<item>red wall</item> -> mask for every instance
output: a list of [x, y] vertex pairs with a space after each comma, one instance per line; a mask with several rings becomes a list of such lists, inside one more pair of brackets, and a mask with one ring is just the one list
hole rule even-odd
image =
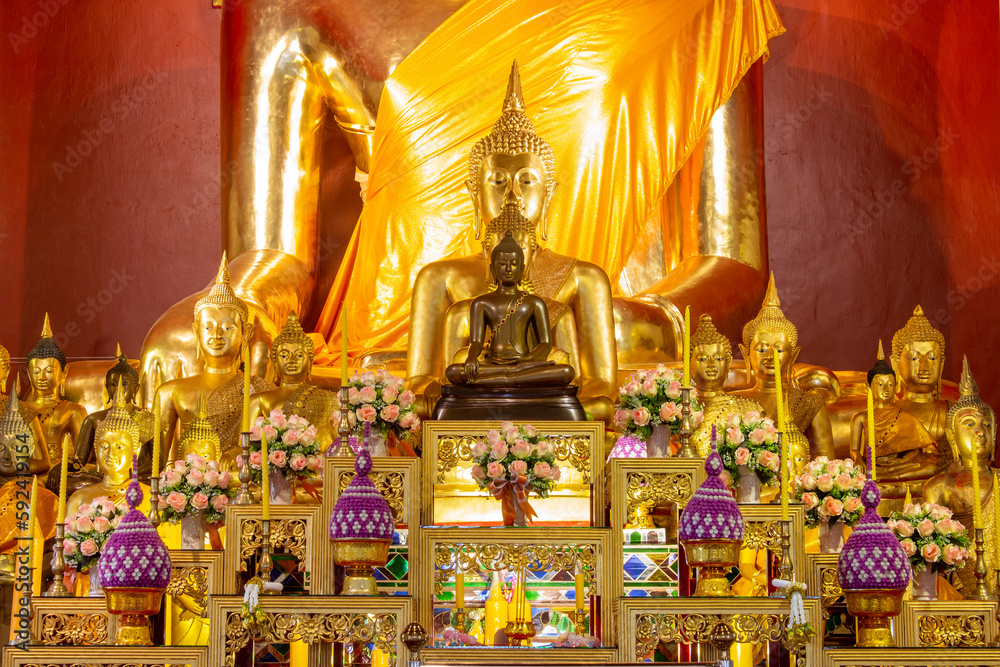
[[[988, 221], [1000, 207], [1000, 189], [996, 176], [1000, 110], [1000, 19], [996, 0], [898, 0], [894, 2], [785, 0], [778, 7], [788, 33], [774, 40], [765, 72], [766, 167], [771, 259], [787, 314], [798, 326], [804, 351], [801, 359], [835, 368], [868, 369], [879, 336], [887, 342], [919, 301], [949, 339], [947, 375], [955, 379], [961, 354], [967, 352], [987, 400], [1000, 405], [998, 336], [992, 325], [999, 317], [1000, 227]], [[220, 246], [219, 161], [219, 15], [208, 0], [94, 0], [4, 0], [0, 9], [0, 221], [0, 341], [22, 358], [35, 343], [46, 309], [69, 357], [112, 355], [116, 340], [134, 357], [149, 326], [171, 303], [205, 285], [216, 270]]]

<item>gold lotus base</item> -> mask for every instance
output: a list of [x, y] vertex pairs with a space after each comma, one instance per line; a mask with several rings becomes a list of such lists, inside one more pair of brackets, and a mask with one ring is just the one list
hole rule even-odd
[[514, 646], [524, 641], [530, 641], [536, 634], [533, 622], [530, 619], [518, 621], [509, 621], [505, 628], [504, 633]]
[[856, 647], [895, 647], [890, 620], [902, 611], [902, 598], [904, 591], [900, 590], [844, 590], [848, 611], [857, 621], [857, 630]]
[[114, 645], [125, 646], [153, 646], [148, 617], [159, 612], [165, 588], [132, 588], [104, 587], [107, 612], [118, 616], [118, 629]]
[[378, 595], [377, 583], [373, 575], [374, 567], [384, 566], [388, 559], [388, 551], [392, 540], [363, 540], [340, 539], [332, 540], [334, 548], [334, 559], [337, 564], [345, 567], [345, 577], [341, 595], [366, 596], [373, 596]]
[[687, 540], [681, 542], [684, 548], [688, 565], [698, 569], [697, 584], [693, 597], [728, 597], [732, 596], [729, 582], [727, 576], [730, 570], [738, 564], [741, 542], [737, 540]]

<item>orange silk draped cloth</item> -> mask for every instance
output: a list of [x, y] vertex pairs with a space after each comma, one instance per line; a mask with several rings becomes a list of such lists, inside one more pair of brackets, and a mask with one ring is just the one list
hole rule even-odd
[[469, 151], [499, 117], [512, 61], [518, 60], [527, 116], [554, 151], [557, 187], [550, 205], [547, 246], [555, 252], [598, 264], [616, 281], [647, 218], [652, 215], [673, 178], [705, 132], [716, 109], [725, 102], [748, 68], [767, 52], [767, 39], [784, 31], [771, 0], [472, 0], [447, 20], [399, 65], [385, 85], [378, 112], [366, 203], [316, 329], [329, 339], [339, 338], [341, 305], [346, 313], [349, 355], [372, 351], [406, 348], [412, 287], [420, 269], [430, 262], [482, 252], [474, 237], [473, 207], [466, 187]]

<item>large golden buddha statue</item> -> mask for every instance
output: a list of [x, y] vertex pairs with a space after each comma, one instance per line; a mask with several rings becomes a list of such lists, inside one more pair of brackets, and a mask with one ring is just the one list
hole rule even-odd
[[[223, 456], [228, 450], [238, 448], [237, 435], [241, 420], [243, 405], [243, 373], [239, 369], [243, 346], [253, 332], [253, 325], [248, 322], [249, 311], [246, 303], [235, 294], [230, 284], [225, 254], [215, 284], [208, 294], [196, 303], [194, 331], [197, 337], [198, 353], [204, 359], [205, 371], [166, 382], [157, 389], [155, 399], [160, 405], [162, 423], [165, 431], [164, 451], [175, 451], [175, 441], [196, 416], [202, 392], [206, 395], [207, 417], [221, 440]], [[272, 388], [270, 384], [253, 375], [250, 383], [256, 391]]]
[[271, 347], [270, 358], [278, 377], [278, 387], [253, 394], [250, 406], [251, 420], [260, 415], [266, 416], [273, 410], [282, 410], [287, 415], [298, 415], [317, 427], [320, 451], [326, 451], [334, 439], [330, 425], [331, 415], [340, 408], [337, 394], [310, 382], [315, 353], [313, 341], [305, 334], [295, 312], [290, 312], [281, 333], [274, 339]]
[[765, 415], [776, 420], [776, 385], [774, 367], [774, 350], [778, 351], [785, 399], [788, 404], [790, 417], [799, 431], [808, 439], [810, 447], [809, 458], [821, 456], [835, 457], [830, 419], [825, 403], [819, 396], [801, 389], [793, 382], [793, 367], [802, 349], [798, 346], [797, 329], [783, 314], [772, 274], [770, 278], [762, 306], [757, 316], [746, 324], [743, 330], [743, 340], [740, 349], [752, 376], [753, 387], [733, 393], [738, 396], [752, 399], [763, 407]]
[[[475, 254], [461, 175], [470, 146], [488, 127], [496, 101], [485, 94], [516, 57], [531, 65], [530, 99], [542, 100], [548, 112], [537, 121], [559, 164], [559, 197], [552, 199], [545, 222], [552, 252], [603, 268], [624, 297], [615, 309], [619, 361], [644, 364], [679, 357], [680, 314], [688, 303], [711, 311], [720, 330], [735, 332], [752, 312], [765, 285], [766, 248], [764, 231], [760, 64], [770, 37], [783, 31], [771, 0], [692, 0], [682, 12], [665, 11], [666, 0], [600, 0], [593, 2], [446, 0], [396, 4], [334, 0], [322, 3], [253, 0], [222, 4], [222, 82], [223, 246], [230, 252], [235, 289], [255, 312], [260, 338], [271, 339], [290, 310], [311, 322], [322, 307], [315, 330], [334, 340], [345, 322], [351, 355], [357, 363], [400, 364], [411, 343], [410, 305], [418, 271], [431, 262]], [[158, 376], [171, 380], [199, 369], [190, 326], [192, 307], [203, 292], [174, 305], [154, 326], [143, 345], [142, 374], [146, 397]], [[454, 264], [447, 283], [484, 282], [483, 267]], [[606, 364], [587, 369], [582, 356], [571, 360], [583, 377], [616, 384]], [[610, 346], [587, 328], [575, 332], [584, 353]], [[355, 170], [367, 201], [356, 197]], [[440, 378], [451, 358], [438, 358]], [[254, 348], [258, 373], [265, 357]]]
[[[994, 410], [980, 399], [978, 388], [970, 371], [967, 359], [963, 359], [963, 370], [960, 382], [960, 398], [947, 412], [944, 423], [944, 430], [953, 458], [952, 464], [945, 470], [927, 480], [923, 490], [923, 501], [945, 505], [952, 510], [956, 519], [962, 522], [969, 530], [971, 538], [974, 524], [974, 503], [978, 502], [982, 505], [986, 567], [988, 573], [993, 572], [996, 552], [989, 546], [994, 544], [994, 495], [997, 491], [992, 463], [996, 446], [996, 422]], [[966, 566], [958, 572], [965, 592], [973, 590], [975, 582], [975, 556], [966, 560]], [[972, 457], [977, 457], [980, 486], [980, 499], [973, 498], [972, 469]], [[996, 577], [986, 576], [990, 589], [996, 591]]]
[[743, 414], [749, 411], [763, 412], [763, 408], [752, 399], [725, 393], [724, 389], [733, 357], [731, 341], [716, 329], [710, 315], [705, 314], [700, 317], [699, 325], [690, 340], [691, 352], [691, 370], [692, 380], [704, 407], [704, 420], [691, 437], [700, 457], [707, 458], [711, 449], [711, 437], [712, 425], [716, 426], [719, 433], [724, 433], [728, 416], [732, 414]]
[[64, 399], [63, 394], [65, 380], [66, 356], [53, 339], [48, 315], [46, 312], [40, 340], [28, 355], [27, 367], [31, 390], [22, 402], [22, 408], [28, 417], [38, 417], [51, 460], [60, 461], [64, 446], [74, 453], [81, 428], [87, 414], [82, 406]]
[[[883, 502], [904, 499], [908, 488], [914, 498], [919, 499], [925, 481], [938, 471], [938, 448], [936, 442], [917, 419], [893, 403], [896, 387], [896, 375], [892, 368], [885, 360], [881, 341], [879, 341], [877, 362], [867, 373], [868, 384], [871, 389], [874, 405], [876, 471]], [[851, 423], [851, 456], [857, 464], [864, 467], [869, 443], [866, 411], [862, 410], [853, 417]]]
[[920, 421], [924, 428], [937, 443], [939, 451], [943, 451], [946, 442], [945, 423], [948, 413], [948, 402], [940, 397], [940, 387], [944, 365], [945, 341], [941, 332], [934, 328], [924, 314], [919, 304], [905, 325], [894, 334], [892, 341], [891, 363], [901, 390], [900, 394], [896, 396], [895, 405]]

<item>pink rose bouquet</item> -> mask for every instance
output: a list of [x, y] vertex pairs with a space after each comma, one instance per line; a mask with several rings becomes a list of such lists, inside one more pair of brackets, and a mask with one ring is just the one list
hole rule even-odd
[[383, 370], [369, 371], [356, 375], [349, 381], [348, 400], [352, 409], [348, 413], [348, 420], [353, 432], [360, 438], [364, 434], [363, 427], [366, 422], [370, 424], [372, 430], [386, 436], [391, 433], [400, 439], [409, 439], [419, 432], [421, 423], [414, 407], [415, 396], [411, 391], [404, 389], [404, 380]]
[[184, 518], [203, 515], [207, 523], [215, 523], [223, 520], [226, 507], [237, 491], [238, 483], [231, 473], [221, 470], [218, 461], [209, 460], [192, 453], [183, 460], [175, 461], [159, 474], [159, 499], [158, 506], [161, 518], [175, 524]]
[[887, 524], [900, 541], [902, 547], [909, 557], [911, 566], [915, 573], [930, 568], [939, 573], [947, 573], [963, 567], [966, 559], [973, 555], [974, 547], [962, 523], [954, 519], [950, 508], [931, 503], [906, 504], [902, 512], [892, 512]]
[[823, 522], [832, 525], [839, 521], [848, 526], [853, 526], [865, 512], [860, 499], [860, 494], [867, 478], [854, 464], [853, 460], [830, 460], [826, 457], [820, 456], [806, 465], [800, 474], [792, 478], [791, 485], [792, 499], [802, 502], [806, 510], [806, 525], [811, 527]]
[[80, 572], [86, 571], [98, 561], [102, 548], [128, 510], [127, 506], [116, 507], [108, 498], [102, 496], [94, 499], [91, 503], [82, 505], [71, 515], [67, 518], [63, 547], [64, 558], [68, 565]]
[[[626, 435], [634, 435], [644, 440], [648, 439], [652, 433], [654, 426], [667, 424], [674, 435], [679, 431], [681, 423], [681, 400], [682, 372], [667, 368], [663, 365], [658, 365], [655, 369], [641, 370], [633, 374], [629, 382], [619, 388], [618, 400], [613, 420], [615, 427]], [[697, 390], [691, 388], [691, 426], [693, 431], [703, 420], [703, 409], [697, 401]]]
[[[474, 465], [471, 475], [477, 484], [501, 500], [509, 491], [523, 497], [522, 509], [527, 504], [526, 498], [529, 491], [542, 498], [546, 498], [561, 476], [561, 470], [556, 461], [554, 449], [547, 439], [539, 434], [536, 428], [528, 424], [518, 426], [510, 422], [502, 422], [500, 430], [489, 430], [486, 438], [473, 444], [471, 454]], [[526, 509], [524, 514], [529, 515], [530, 511]], [[505, 523], [508, 518], [505, 512]], [[513, 510], [513, 504], [508, 509]]]
[[777, 444], [777, 432], [771, 419], [763, 417], [759, 412], [751, 410], [742, 414], [736, 413], [729, 415], [721, 432], [721, 440], [716, 443], [725, 468], [730, 473], [731, 479], [738, 479], [740, 466], [747, 466], [750, 471], [758, 476], [763, 484], [770, 485], [778, 478], [780, 470], [780, 456]]
[[[279, 410], [273, 410], [268, 417], [258, 417], [251, 428], [250, 443], [250, 460], [251, 480], [259, 484], [261, 480], [262, 450], [261, 441], [267, 439], [269, 473], [279, 474], [288, 481], [308, 480], [317, 476], [323, 464], [323, 458], [320, 454], [317, 427], [298, 415], [286, 415]], [[237, 465], [242, 465], [242, 456], [237, 455]]]

